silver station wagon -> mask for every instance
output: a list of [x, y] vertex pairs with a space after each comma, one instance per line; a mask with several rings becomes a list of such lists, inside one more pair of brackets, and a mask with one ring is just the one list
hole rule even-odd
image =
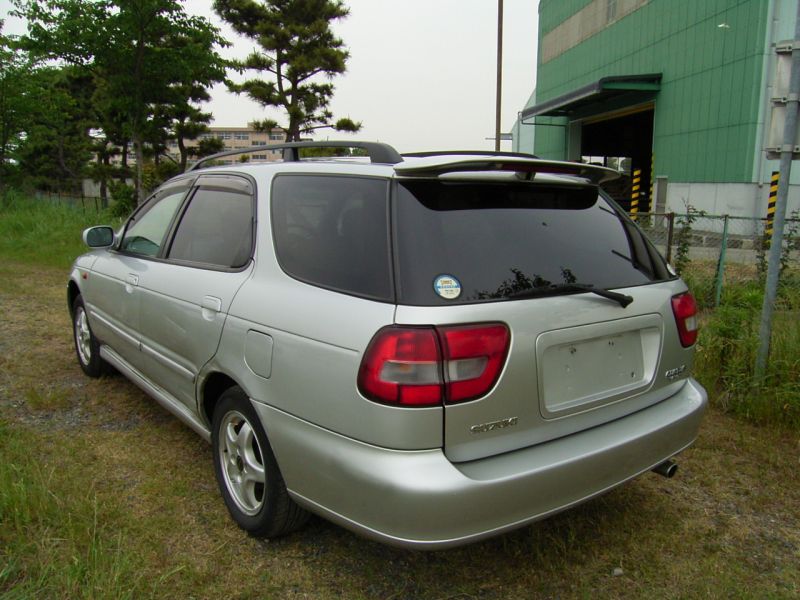
[[[707, 394], [690, 375], [697, 332], [697, 308], [687, 289], [639, 229], [597, 186], [616, 173], [602, 168], [511, 153], [471, 152], [400, 154], [383, 143], [299, 142], [246, 150], [283, 150], [283, 162], [218, 164], [226, 152], [165, 183], [119, 230], [98, 226], [83, 233], [90, 252], [76, 259], [67, 288], [78, 360], [85, 374], [97, 377], [113, 366], [211, 443], [219, 489], [235, 522], [254, 536], [279, 536], [302, 526], [310, 511], [370, 538], [398, 546], [427, 549], [456, 546], [517, 528], [583, 502], [651, 469], [670, 477], [677, 466], [669, 459], [695, 441]], [[364, 159], [303, 159], [304, 150], [321, 146], [359, 148]]]

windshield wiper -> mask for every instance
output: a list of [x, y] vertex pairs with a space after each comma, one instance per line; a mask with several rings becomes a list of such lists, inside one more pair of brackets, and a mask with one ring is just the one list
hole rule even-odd
[[577, 292], [589, 292], [617, 302], [624, 308], [633, 302], [633, 296], [611, 291], [603, 288], [597, 288], [590, 284], [572, 283], [565, 283], [531, 288], [514, 292], [504, 297], [511, 299], [518, 299], [550, 295], [557, 295], [562, 293]]

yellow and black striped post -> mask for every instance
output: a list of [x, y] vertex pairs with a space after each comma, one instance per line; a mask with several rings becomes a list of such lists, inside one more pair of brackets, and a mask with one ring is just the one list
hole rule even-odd
[[648, 212], [653, 213], [657, 210], [655, 208], [654, 197], [654, 183], [655, 179], [654, 158], [654, 154], [651, 154], [651, 166], [649, 180], [649, 205]]
[[636, 220], [637, 213], [639, 212], [639, 203], [641, 180], [641, 169], [634, 169], [633, 174], [630, 212], [632, 219]]
[[779, 180], [779, 171], [773, 171], [771, 175], [771, 180], [768, 203], [767, 214], [764, 233], [765, 241], [765, 246], [769, 249], [773, 231], [774, 219], [775, 215]]

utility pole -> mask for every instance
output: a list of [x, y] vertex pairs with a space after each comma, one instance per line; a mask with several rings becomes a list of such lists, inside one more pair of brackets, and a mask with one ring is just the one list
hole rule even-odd
[[498, 0], [498, 7], [497, 60], [496, 107], [495, 142], [495, 151], [500, 151], [501, 131], [501, 111], [502, 89], [502, 61], [503, 39], [503, 0]]
[[780, 151], [779, 181], [773, 231], [769, 252], [767, 277], [759, 333], [759, 345], [755, 367], [755, 379], [757, 384], [763, 380], [769, 355], [773, 313], [780, 273], [780, 260], [781, 256], [790, 177], [798, 124], [798, 107], [800, 103], [800, 2], [797, 7], [794, 39], [792, 41], [792, 50], [789, 92], [786, 98], [783, 140]]

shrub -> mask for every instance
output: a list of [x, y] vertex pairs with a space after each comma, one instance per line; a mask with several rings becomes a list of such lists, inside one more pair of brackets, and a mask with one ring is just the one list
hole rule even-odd
[[127, 217], [133, 210], [136, 206], [136, 193], [133, 186], [117, 181], [109, 182], [109, 190], [112, 200], [111, 209], [111, 214], [116, 217], [123, 218]]

